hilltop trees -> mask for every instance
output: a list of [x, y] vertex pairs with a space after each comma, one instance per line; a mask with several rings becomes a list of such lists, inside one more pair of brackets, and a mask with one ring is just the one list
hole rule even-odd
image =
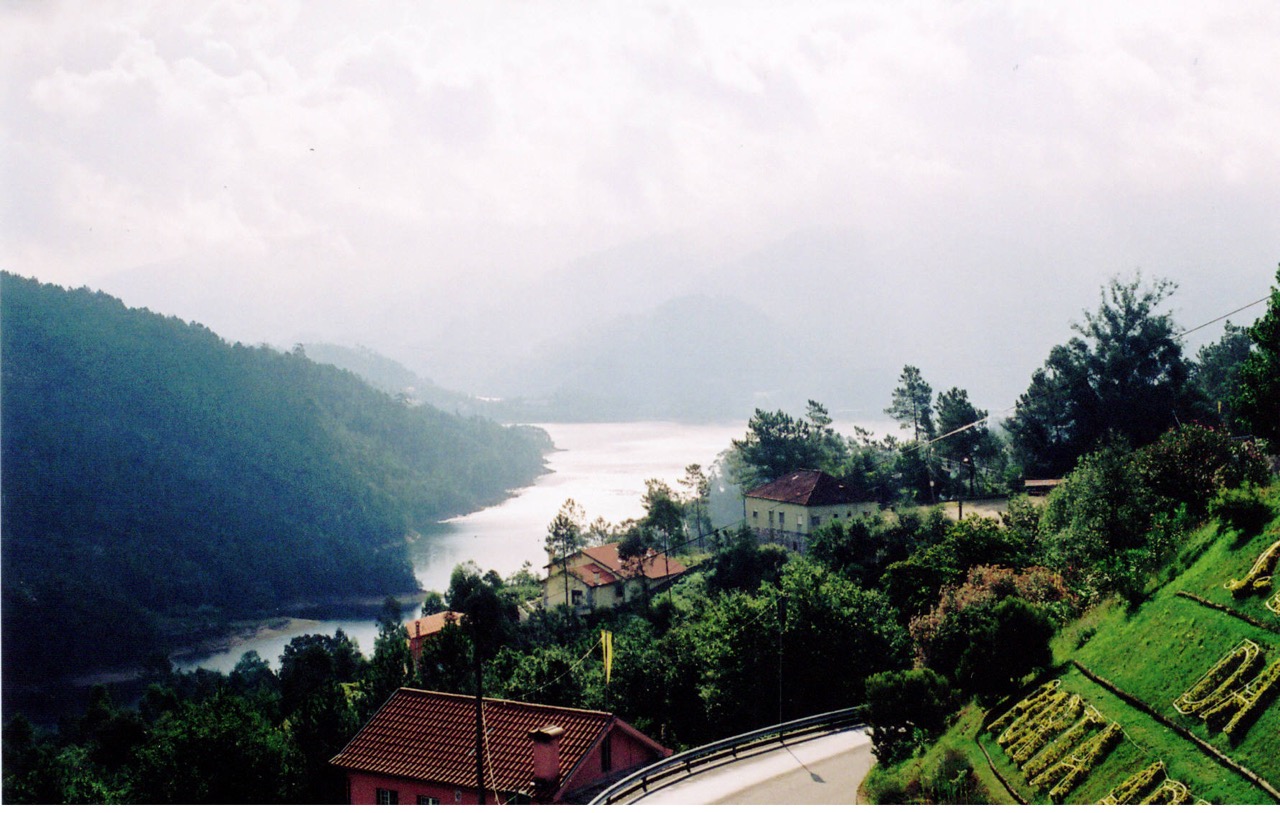
[[738, 470], [733, 477], [744, 491], [799, 469], [827, 469], [836, 464], [846, 453], [844, 441], [831, 427], [831, 419], [825, 407], [817, 402], [809, 400], [805, 419], [797, 419], [780, 410], [769, 412], [758, 409], [748, 423], [748, 431], [745, 439], [732, 441], [732, 450], [737, 456]]
[[999, 455], [999, 446], [985, 425], [973, 425], [987, 418], [987, 411], [976, 409], [970, 401], [966, 390], [955, 387], [939, 394], [936, 403], [938, 418], [938, 439], [933, 446], [938, 454], [959, 465], [955, 470], [959, 482], [953, 486], [952, 493], [963, 493], [965, 486], [964, 479], [967, 474], [972, 484], [979, 463], [992, 463]]
[[[1255, 346], [1239, 369], [1239, 390], [1233, 402], [1235, 410], [1251, 428], [1254, 434], [1267, 440], [1275, 450], [1280, 447], [1280, 289], [1273, 287], [1267, 312], [1247, 331]], [[1280, 283], [1280, 269], [1277, 269], [1277, 283]]]
[[[914, 437], [904, 442], [890, 436], [877, 440], [869, 431], [857, 426], [847, 438], [836, 431], [826, 407], [810, 399], [804, 418], [796, 418], [780, 410], [773, 412], [758, 410], [748, 424], [748, 436], [734, 443], [722, 458], [724, 472], [744, 493], [759, 485], [800, 469], [822, 470], [838, 478], [854, 492], [886, 503], [908, 501], [933, 502], [948, 486], [939, 480], [945, 467], [958, 475], [1004, 463], [1003, 445], [983, 426], [973, 426], [988, 414], [974, 407], [965, 389], [954, 387], [938, 394], [935, 408], [932, 387], [924, 380], [918, 368], [907, 365], [887, 413], [899, 419], [902, 427], [911, 431]], [[939, 463], [939, 455], [950, 465]]]
[[1029, 476], [1055, 476], [1069, 471], [1077, 459], [1110, 434], [1138, 445], [1150, 442], [1175, 421], [1177, 414], [1189, 414], [1192, 406], [1187, 385], [1190, 370], [1179, 343], [1170, 313], [1157, 311], [1177, 285], [1162, 278], [1145, 287], [1139, 274], [1128, 282], [1116, 278], [1104, 289], [1097, 312], [1085, 312], [1083, 322], [1071, 325], [1079, 335], [1052, 349], [1044, 366], [1034, 374], [1029, 388], [1018, 400], [1015, 413], [1007, 422], [1016, 454]]
[[1247, 329], [1226, 321], [1222, 337], [1216, 342], [1205, 345], [1199, 350], [1193, 372], [1194, 384], [1205, 402], [1205, 412], [1216, 415], [1225, 427], [1238, 434], [1248, 430], [1243, 420], [1237, 413], [1234, 402], [1240, 383], [1240, 370], [1243, 364], [1250, 356], [1254, 344]]

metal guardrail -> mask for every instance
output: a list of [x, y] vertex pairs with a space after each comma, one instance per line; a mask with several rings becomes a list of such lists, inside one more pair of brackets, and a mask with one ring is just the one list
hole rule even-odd
[[784, 723], [727, 738], [673, 755], [646, 767], [614, 783], [595, 796], [588, 804], [593, 805], [613, 804], [638, 792], [642, 794], [688, 777], [696, 772], [732, 762], [740, 758], [791, 742], [812, 738], [865, 723], [867, 707], [859, 706], [821, 714]]

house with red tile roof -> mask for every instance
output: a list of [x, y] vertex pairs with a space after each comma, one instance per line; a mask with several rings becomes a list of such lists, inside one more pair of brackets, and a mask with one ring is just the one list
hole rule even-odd
[[854, 492], [828, 473], [814, 470], [799, 470], [753, 489], [744, 496], [744, 510], [748, 526], [755, 531], [760, 541], [777, 544], [801, 553], [806, 551], [810, 533], [828, 522], [867, 515], [878, 510], [877, 502]]
[[[485, 698], [481, 704], [484, 733], [482, 754], [486, 803], [532, 802], [558, 805], [583, 795], [649, 763], [670, 755], [671, 751], [608, 712]], [[473, 804], [479, 802], [476, 762], [476, 698], [468, 696], [404, 688], [398, 690], [330, 763], [347, 773], [348, 801], [353, 804]]]
[[615, 606], [628, 599], [628, 588], [652, 590], [677, 579], [687, 571], [683, 564], [651, 549], [639, 562], [625, 562], [619, 556], [617, 543], [583, 549], [564, 562], [555, 558], [547, 565], [548, 575], [542, 582], [543, 607], [549, 608], [565, 604], [566, 597], [564, 572], [567, 566], [569, 576], [569, 603], [580, 613]]
[[408, 634], [408, 643], [415, 666], [420, 659], [424, 642], [430, 637], [440, 633], [447, 625], [460, 625], [466, 614], [458, 612], [448, 610], [404, 622], [404, 626]]

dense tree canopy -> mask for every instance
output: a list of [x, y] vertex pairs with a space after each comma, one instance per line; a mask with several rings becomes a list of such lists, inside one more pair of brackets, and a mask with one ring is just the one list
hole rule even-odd
[[769, 412], [758, 409], [748, 423], [748, 431], [745, 439], [732, 441], [734, 450], [742, 467], [735, 479], [744, 491], [800, 469], [827, 469], [837, 462], [844, 454], [844, 441], [831, 427], [831, 420], [824, 406], [809, 400], [806, 417], [798, 419], [780, 410]]
[[[1273, 451], [1280, 450], [1280, 288], [1273, 286], [1267, 311], [1247, 332], [1255, 346], [1239, 368], [1239, 390], [1233, 404], [1236, 412], [1242, 417], [1254, 434], [1269, 441]], [[1280, 269], [1277, 269], [1277, 283], [1280, 284]]]
[[[540, 473], [542, 445], [536, 434], [402, 403], [334, 367], [312, 363], [304, 355], [228, 344], [203, 327], [131, 308], [104, 294], [64, 289], [5, 274], [0, 279], [3, 328], [3, 611], [5, 680], [38, 680], [68, 668], [134, 662], [162, 647], [158, 619], [182, 619], [196, 635], [230, 616], [256, 613], [292, 602], [417, 589], [402, 543], [407, 535], [437, 520], [480, 506]], [[66, 617], [93, 618], [98, 633], [82, 640], [72, 665], [49, 641], [58, 639]]]
[[1222, 337], [1218, 341], [1200, 347], [1193, 370], [1193, 379], [1196, 389], [1205, 402], [1205, 414], [1216, 417], [1221, 423], [1233, 432], [1242, 433], [1247, 429], [1242, 419], [1236, 414], [1235, 403], [1236, 394], [1239, 389], [1239, 375], [1241, 367], [1253, 349], [1253, 343], [1246, 328], [1235, 325], [1228, 321], [1224, 325]]
[[1157, 310], [1177, 286], [1167, 280], [1158, 280], [1146, 287], [1138, 274], [1128, 282], [1115, 278], [1103, 291], [1098, 311], [1085, 313], [1083, 322], [1071, 326], [1080, 335], [1052, 349], [1044, 366], [1034, 374], [1029, 388], [1018, 400], [1015, 413], [1007, 422], [1015, 451], [1028, 476], [1058, 476], [1070, 470], [1076, 460], [1110, 434], [1136, 445], [1146, 444], [1181, 417], [1191, 417], [1192, 401], [1187, 385], [1190, 370], [1177, 337], [1171, 315]]

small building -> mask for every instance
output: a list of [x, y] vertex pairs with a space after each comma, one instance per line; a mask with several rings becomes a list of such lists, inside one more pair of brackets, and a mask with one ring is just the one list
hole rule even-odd
[[565, 604], [564, 570], [567, 566], [569, 577], [568, 602], [580, 613], [615, 606], [627, 600], [628, 588], [650, 590], [658, 588], [678, 578], [687, 571], [683, 564], [651, 549], [637, 566], [623, 562], [619, 556], [617, 543], [579, 550], [564, 563], [555, 558], [547, 565], [548, 575], [542, 582], [542, 605], [548, 609]]
[[878, 510], [878, 502], [858, 495], [828, 473], [814, 470], [798, 470], [751, 490], [744, 496], [744, 512], [748, 527], [752, 528], [761, 542], [777, 544], [797, 552], [807, 552], [808, 535], [826, 523], [870, 514]]
[[1046, 495], [1053, 489], [1062, 484], [1063, 479], [1058, 478], [1054, 479], [1030, 479], [1024, 480], [1024, 491], [1029, 496], [1041, 496]]
[[[610, 713], [484, 698], [481, 709], [484, 730], [483, 765], [486, 803], [518, 803], [561, 804], [588, 794], [645, 765], [671, 754], [669, 750]], [[476, 699], [469, 696], [400, 688], [330, 763], [346, 772], [349, 804], [476, 804], [479, 800], [476, 766]]]
[[460, 624], [466, 614], [448, 610], [408, 621], [404, 623], [408, 636], [408, 643], [415, 667], [420, 659], [424, 642], [430, 637], [440, 633], [447, 625]]

